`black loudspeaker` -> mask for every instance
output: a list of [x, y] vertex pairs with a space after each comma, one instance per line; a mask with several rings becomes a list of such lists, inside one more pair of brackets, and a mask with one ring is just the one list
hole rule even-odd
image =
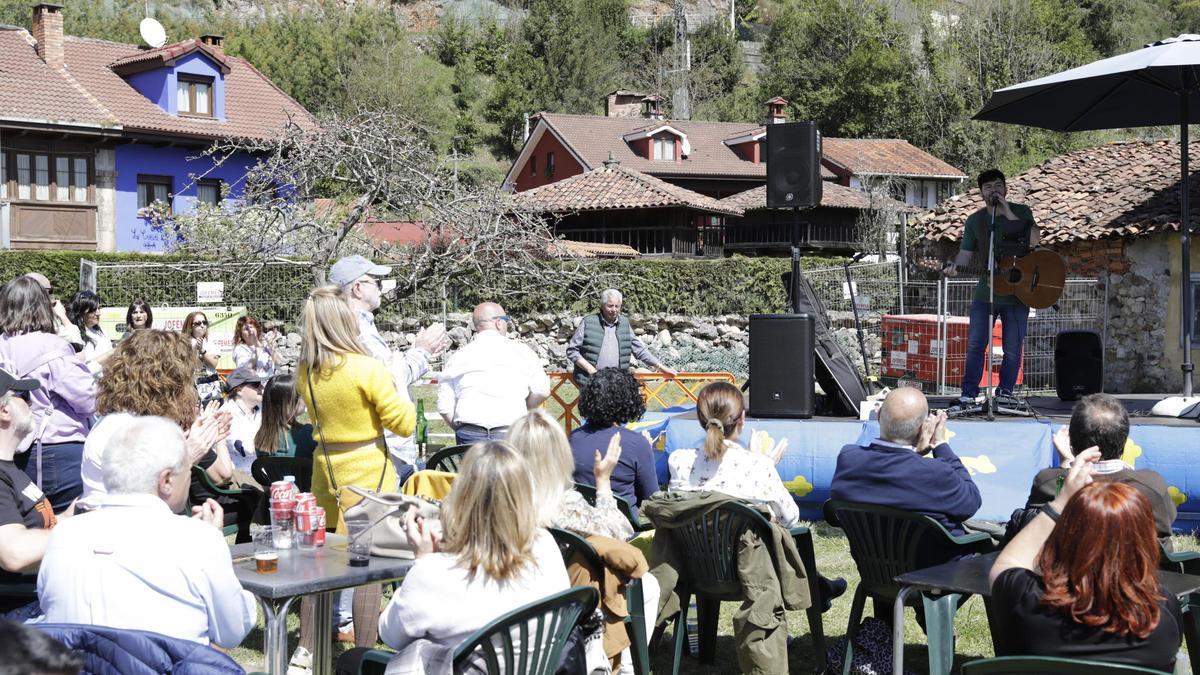
[[1094, 331], [1072, 330], [1059, 332], [1054, 349], [1056, 386], [1058, 397], [1064, 401], [1074, 401], [1088, 394], [1101, 392], [1103, 388], [1103, 347], [1100, 335]]
[[820, 173], [821, 151], [821, 138], [815, 122], [792, 122], [766, 125], [767, 155], [767, 208], [812, 208], [820, 205], [822, 194], [822, 182]]
[[749, 399], [749, 415], [753, 417], [811, 418], [814, 410], [814, 371], [815, 319], [808, 314], [768, 315], [757, 314], [749, 316], [749, 366], [750, 376]]

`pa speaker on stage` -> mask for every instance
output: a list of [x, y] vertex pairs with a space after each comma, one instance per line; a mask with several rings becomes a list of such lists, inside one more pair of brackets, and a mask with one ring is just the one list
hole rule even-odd
[[1054, 354], [1057, 396], [1064, 401], [1077, 400], [1083, 396], [1102, 391], [1103, 385], [1103, 348], [1100, 335], [1094, 331], [1072, 330], [1060, 332], [1057, 337]]
[[767, 208], [813, 208], [820, 204], [822, 195], [821, 164], [821, 138], [815, 122], [791, 122], [766, 125], [767, 157]]
[[806, 314], [770, 315], [755, 314], [749, 317], [749, 376], [749, 415], [753, 417], [804, 418], [812, 417], [814, 409], [814, 370], [815, 318]]

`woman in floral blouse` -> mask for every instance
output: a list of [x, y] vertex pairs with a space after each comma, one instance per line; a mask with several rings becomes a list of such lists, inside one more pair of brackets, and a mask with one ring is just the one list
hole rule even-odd
[[786, 446], [786, 438], [773, 446], [768, 439], [765, 443], [752, 443], [750, 451], [738, 443], [745, 421], [744, 399], [740, 389], [728, 383], [713, 383], [702, 389], [698, 397], [697, 411], [700, 424], [707, 432], [701, 449], [678, 449], [667, 458], [670, 471], [669, 490], [704, 490], [720, 492], [736, 498], [768, 506], [776, 522], [789, 528], [799, 522], [799, 509], [775, 468]]

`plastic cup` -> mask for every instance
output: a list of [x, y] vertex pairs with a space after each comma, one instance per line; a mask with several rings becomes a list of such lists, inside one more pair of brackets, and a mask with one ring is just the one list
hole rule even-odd
[[293, 513], [290, 501], [271, 500], [270, 508], [271, 526], [275, 528], [276, 547], [281, 550], [291, 549], [293, 545]]
[[254, 534], [253, 538], [254, 556], [256, 571], [261, 574], [272, 574], [277, 572], [278, 568], [279, 553], [276, 544], [278, 529], [274, 526], [266, 526]]
[[372, 539], [371, 522], [363, 520], [364, 521], [349, 521], [345, 523], [347, 530], [347, 548], [350, 566], [367, 566], [369, 562]]
[[296, 532], [293, 537], [298, 550], [307, 551], [315, 550], [317, 547], [317, 533], [315, 529], [305, 532]]

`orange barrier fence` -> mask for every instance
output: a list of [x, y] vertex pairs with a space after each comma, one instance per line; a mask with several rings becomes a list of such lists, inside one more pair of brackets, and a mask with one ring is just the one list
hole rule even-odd
[[[734, 375], [730, 373], [683, 372], [674, 377], [656, 373], [635, 373], [635, 377], [641, 382], [648, 410], [659, 410], [679, 405], [695, 403], [699, 391], [709, 383], [719, 381], [737, 384]], [[545, 405], [550, 413], [555, 414], [568, 434], [582, 423], [577, 409], [579, 393], [569, 372], [549, 373], [552, 382], [550, 396]], [[555, 404], [561, 408], [561, 412], [555, 410]]]

